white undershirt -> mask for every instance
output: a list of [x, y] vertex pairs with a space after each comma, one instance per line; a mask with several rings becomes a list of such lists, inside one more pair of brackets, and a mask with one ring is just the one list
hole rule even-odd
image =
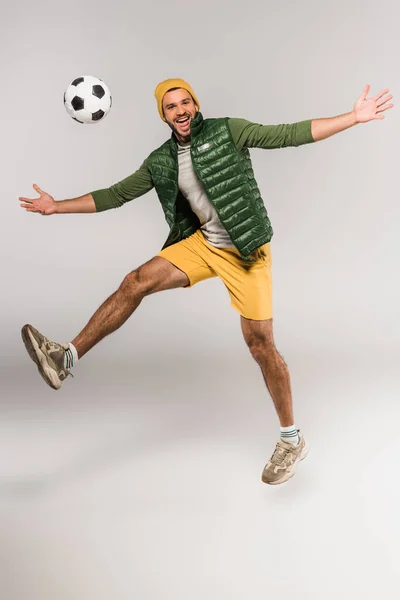
[[178, 182], [180, 190], [189, 203], [192, 210], [198, 217], [201, 225], [201, 229], [207, 241], [212, 245], [219, 248], [233, 247], [230, 237], [221, 222], [216, 211], [208, 199], [202, 185], [197, 176], [194, 170], [191, 158], [190, 143], [183, 146], [178, 144], [178, 157], [179, 171]]

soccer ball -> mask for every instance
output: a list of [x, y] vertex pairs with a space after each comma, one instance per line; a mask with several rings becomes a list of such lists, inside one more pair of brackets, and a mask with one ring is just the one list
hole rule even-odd
[[73, 80], [67, 88], [64, 94], [64, 105], [69, 115], [75, 120], [83, 124], [90, 124], [97, 123], [102, 120], [106, 116], [110, 109], [112, 104], [112, 99], [109, 88], [102, 80], [92, 76], [82, 76]]

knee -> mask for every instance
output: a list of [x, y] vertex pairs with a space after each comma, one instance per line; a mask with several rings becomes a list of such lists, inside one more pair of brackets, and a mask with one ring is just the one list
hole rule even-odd
[[140, 268], [133, 271], [126, 275], [121, 284], [119, 288], [120, 293], [130, 297], [145, 296], [148, 291], [145, 281], [141, 274]]
[[251, 354], [255, 361], [259, 364], [263, 364], [263, 365], [277, 362], [281, 358], [275, 346], [274, 342], [266, 338], [260, 337], [256, 338], [251, 339], [247, 342]]

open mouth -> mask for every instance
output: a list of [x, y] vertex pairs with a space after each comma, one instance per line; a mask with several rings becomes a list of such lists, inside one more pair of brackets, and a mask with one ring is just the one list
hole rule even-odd
[[183, 129], [188, 129], [190, 125], [190, 118], [191, 117], [188, 116], [178, 119], [175, 121], [177, 125], [178, 125]]

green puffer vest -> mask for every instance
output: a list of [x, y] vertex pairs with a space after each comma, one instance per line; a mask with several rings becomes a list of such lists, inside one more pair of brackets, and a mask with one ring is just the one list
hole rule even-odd
[[[191, 122], [191, 155], [193, 166], [209, 200], [214, 207], [233, 244], [244, 259], [248, 260], [252, 252], [272, 238], [273, 232], [270, 221], [254, 177], [249, 150], [245, 148], [239, 152], [236, 147], [228, 125], [228, 118], [212, 119], [204, 119], [199, 111]], [[178, 185], [178, 156], [175, 135], [148, 156], [147, 163], [168, 224], [170, 228], [170, 233], [163, 247], [167, 247], [193, 234], [200, 226], [199, 220], [180, 191]]]

